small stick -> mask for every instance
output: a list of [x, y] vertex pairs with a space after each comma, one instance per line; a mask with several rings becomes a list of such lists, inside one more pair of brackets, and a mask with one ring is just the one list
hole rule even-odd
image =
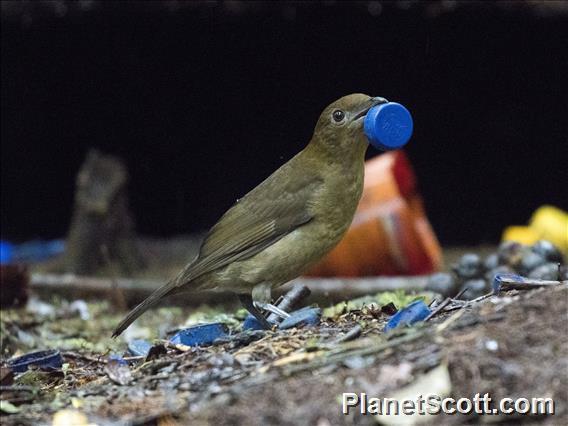
[[448, 297], [435, 308], [424, 320], [425, 322], [428, 321], [444, 309], [452, 300], [452, 299]]
[[331, 342], [332, 345], [350, 341], [355, 339], [360, 336], [362, 332], [362, 328], [361, 326], [357, 324], [357, 325], [350, 329], [348, 332], [341, 336]]
[[94, 362], [98, 363], [107, 364], [107, 360], [105, 359], [100, 359], [100, 357], [94, 357], [87, 355], [77, 353], [69, 352], [64, 352], [60, 354], [65, 358], [82, 359], [90, 362]]
[[[34, 290], [68, 294], [74, 291], [78, 291], [84, 296], [88, 293], [95, 295], [108, 295], [109, 289], [113, 288], [124, 291], [126, 298], [139, 301], [163, 284], [164, 280], [159, 280], [135, 278], [116, 278], [112, 279], [70, 274], [60, 274], [32, 273], [29, 286]], [[349, 298], [386, 291], [393, 291], [403, 289], [410, 291], [425, 291], [428, 280], [428, 276], [413, 276], [411, 277], [379, 277], [357, 278], [299, 278], [282, 287], [282, 291], [289, 291], [299, 284], [309, 288], [312, 296], [338, 299]], [[195, 294], [191, 299], [191, 303], [201, 303], [207, 300], [226, 300], [226, 295], [222, 293], [203, 292]], [[170, 303], [175, 302], [178, 298], [173, 298]]]
[[466, 287], [464, 288], [458, 292], [458, 293], [453, 299], [455, 300], [460, 299], [461, 296], [466, 293], [469, 289], [469, 287]]

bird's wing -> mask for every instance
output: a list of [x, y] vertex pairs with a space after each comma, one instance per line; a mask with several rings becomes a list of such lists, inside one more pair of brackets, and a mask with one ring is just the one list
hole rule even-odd
[[313, 217], [311, 210], [312, 201], [323, 181], [308, 172], [301, 177], [289, 178], [280, 174], [280, 179], [271, 179], [277, 176], [272, 176], [240, 200], [230, 209], [223, 216], [211, 229], [202, 244], [198, 258], [184, 269], [176, 281], [176, 285], [182, 285], [202, 275], [235, 261], [250, 258], [300, 226], [310, 221]]
[[185, 284], [200, 276], [236, 261], [250, 258], [294, 230], [313, 219], [312, 209], [313, 201], [323, 183], [316, 170], [303, 167], [300, 174], [293, 173], [292, 159], [235, 204], [210, 230], [201, 247], [199, 256], [176, 277], [159, 288], [126, 315], [114, 331], [113, 337], [118, 336], [138, 317], [162, 298], [177, 290]]

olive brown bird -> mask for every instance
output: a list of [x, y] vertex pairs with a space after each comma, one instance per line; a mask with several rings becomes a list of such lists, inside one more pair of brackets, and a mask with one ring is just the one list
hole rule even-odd
[[214, 291], [228, 291], [236, 293], [244, 307], [267, 329], [270, 325], [257, 307], [269, 301], [271, 289], [286, 283], [300, 275], [324, 256], [338, 243], [350, 225], [362, 193], [364, 172], [364, 158], [368, 143], [363, 128], [364, 118], [371, 107], [388, 102], [383, 98], [359, 94], [351, 94], [338, 99], [325, 108], [318, 119], [312, 138], [306, 147], [233, 205], [209, 231], [200, 248], [198, 256], [174, 278], [156, 290], [128, 314], [115, 329], [113, 337], [120, 335], [139, 316], [166, 296], [183, 292]]

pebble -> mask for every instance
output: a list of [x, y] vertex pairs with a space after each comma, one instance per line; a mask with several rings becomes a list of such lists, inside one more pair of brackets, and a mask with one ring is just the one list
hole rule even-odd
[[559, 272], [558, 264], [554, 263], [546, 263], [531, 271], [528, 276], [529, 278], [547, 280], [558, 280], [558, 270]]
[[568, 265], [564, 265], [560, 267], [560, 279], [563, 280], [568, 280]]
[[477, 254], [471, 253], [467, 253], [462, 256], [459, 261], [454, 267], [454, 270], [458, 276], [465, 279], [469, 279], [473, 278], [478, 277], [482, 274], [482, 265], [481, 258]]
[[484, 294], [488, 293], [488, 285], [484, 279], [473, 279], [465, 282], [462, 286], [461, 290], [465, 289], [469, 289], [462, 295], [462, 299], [467, 300], [471, 300], [484, 295]]
[[499, 247], [497, 252], [500, 265], [506, 265], [512, 267], [516, 267], [520, 261], [522, 257], [524, 249], [523, 245], [519, 243], [511, 241], [506, 241], [501, 243]]
[[491, 270], [497, 268], [499, 265], [499, 257], [497, 253], [493, 253], [486, 257], [483, 265], [486, 271], [487, 270]]
[[427, 283], [426, 288], [428, 290], [442, 295], [448, 297], [454, 296], [457, 292], [457, 282], [455, 278], [454, 274], [450, 273], [439, 272], [441, 273], [436, 273], [430, 276]]
[[557, 247], [549, 241], [545, 240], [538, 240], [531, 248], [532, 252], [540, 255], [547, 261], [553, 263], [564, 263], [563, 255]]
[[523, 256], [519, 265], [519, 272], [523, 274], [528, 274], [536, 268], [546, 263], [546, 259], [542, 255], [531, 250], [526, 252]]

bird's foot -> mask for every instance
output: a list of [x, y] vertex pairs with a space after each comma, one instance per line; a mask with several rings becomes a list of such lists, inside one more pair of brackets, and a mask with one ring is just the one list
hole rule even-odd
[[251, 296], [247, 294], [239, 294], [238, 296], [241, 303], [246, 310], [257, 319], [264, 329], [271, 330], [273, 326], [262, 314], [259, 310], [254, 304]]

